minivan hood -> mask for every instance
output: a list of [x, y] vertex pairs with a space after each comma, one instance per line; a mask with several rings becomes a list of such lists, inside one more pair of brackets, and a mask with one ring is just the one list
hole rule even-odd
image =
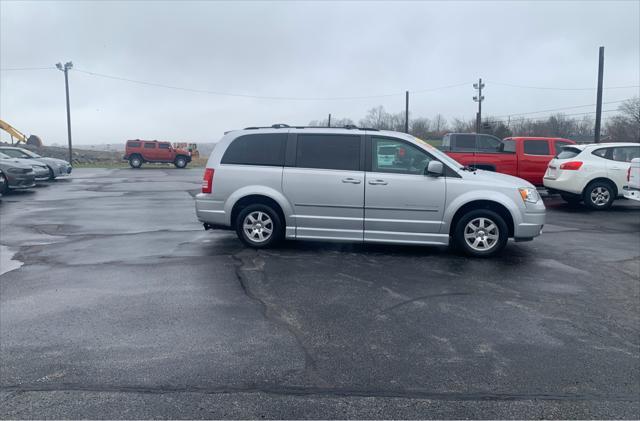
[[531, 183], [521, 178], [491, 171], [481, 170], [477, 170], [473, 171], [462, 171], [460, 172], [465, 179], [473, 180], [481, 182], [494, 183], [498, 183], [503, 186], [518, 188], [523, 187], [535, 187]]

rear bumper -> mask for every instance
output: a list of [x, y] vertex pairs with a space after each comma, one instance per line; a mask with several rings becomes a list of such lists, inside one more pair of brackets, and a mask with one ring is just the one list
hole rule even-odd
[[640, 189], [633, 187], [625, 185], [623, 188], [623, 196], [628, 199], [638, 201], [640, 201]]
[[211, 228], [226, 227], [230, 226], [227, 215], [224, 209], [224, 201], [210, 200], [208, 194], [200, 193], [196, 195], [195, 203], [196, 211], [196, 215], [199, 221], [207, 225]]

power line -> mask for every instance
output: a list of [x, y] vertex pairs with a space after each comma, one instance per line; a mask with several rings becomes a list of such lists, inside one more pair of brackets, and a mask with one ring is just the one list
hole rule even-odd
[[31, 67], [11, 68], [1, 68], [0, 71], [21, 71], [40, 70], [46, 70], [55, 69], [55, 67], [51, 66], [47, 66], [49, 67]]
[[[139, 80], [110, 75], [79, 69], [74, 69], [75, 71], [94, 76], [115, 80], [124, 81], [149, 86], [191, 92], [223, 96], [257, 99], [274, 100], [309, 101], [340, 100], [348, 100], [371, 99], [397, 96], [404, 95], [405, 92], [392, 93], [375, 95], [361, 96], [327, 97], [291, 97], [269, 96], [252, 95], [190, 88], [175, 86], [158, 83]], [[439, 87], [431, 88], [415, 91], [417, 93], [427, 92], [431, 91], [456, 87], [465, 85], [465, 82], [460, 84], [450, 85]]]
[[[519, 113], [515, 113], [503, 115], [495, 116], [498, 117], [517, 117], [522, 115], [539, 114], [537, 113], [552, 112], [573, 109], [595, 106], [597, 104], [589, 104], [572, 106], [559, 108], [535, 111]], [[621, 100], [605, 102], [602, 104], [614, 104], [623, 102], [629, 100], [630, 98]]]
[[[569, 91], [593, 91], [597, 89], [595, 87], [589, 88], [572, 88], [552, 87], [530, 86], [499, 82], [489, 81], [493, 85], [512, 87], [526, 89], [550, 90]], [[617, 86], [605, 87], [602, 89], [618, 89], [639, 88], [640, 85], [629, 85], [627, 86]]]
[[[485, 120], [492, 123], [514, 123], [522, 121], [542, 121], [554, 116], [552, 115], [541, 117], [536, 117], [532, 118], [528, 117], [516, 117], [509, 120], [501, 119], [494, 119], [491, 117], [489, 117]], [[588, 112], [574, 113], [566, 114], [562, 114], [563, 117], [576, 116], [583, 115], [596, 114], [595, 110]], [[602, 113], [615, 112], [619, 111], [616, 109], [611, 109], [607, 110], [603, 110]]]

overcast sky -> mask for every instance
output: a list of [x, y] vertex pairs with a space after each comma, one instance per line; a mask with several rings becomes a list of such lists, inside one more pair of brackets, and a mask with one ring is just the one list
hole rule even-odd
[[[595, 103], [595, 90], [556, 90], [509, 87], [500, 84], [563, 88], [596, 88], [598, 46], [605, 45], [605, 87], [640, 85], [640, 1], [506, 2], [232, 2], [52, 2], [0, 1], [0, 117], [28, 134], [38, 134], [46, 144], [66, 142], [64, 78], [59, 70], [12, 70], [8, 69], [52, 66], [59, 61], [72, 61], [76, 70], [69, 71], [73, 138], [75, 144], [116, 143], [133, 138], [204, 142], [218, 140], [225, 130], [273, 123], [304, 124], [333, 114], [334, 118], [349, 117], [357, 121], [371, 108], [380, 105], [395, 113], [404, 109], [404, 90], [418, 91], [460, 84], [464, 86], [411, 94], [411, 115], [431, 117], [440, 112], [447, 118], [475, 118], [472, 82], [482, 77], [486, 84], [483, 114], [497, 116]], [[228, 96], [153, 87], [86, 74], [82, 71], [196, 90], [266, 97], [311, 98], [315, 100], [264, 99]], [[612, 102], [638, 95], [639, 87], [605, 90], [604, 102]], [[323, 98], [372, 96], [396, 94], [378, 98], [328, 100]], [[570, 113], [593, 111], [593, 107], [566, 110]], [[603, 106], [605, 110], [617, 107], [616, 103]]]

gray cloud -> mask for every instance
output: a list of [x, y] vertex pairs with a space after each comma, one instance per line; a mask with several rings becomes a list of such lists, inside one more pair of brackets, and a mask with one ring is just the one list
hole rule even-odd
[[[491, 81], [538, 86], [573, 87], [595, 87], [598, 45], [606, 46], [605, 86], [640, 85], [640, 7], [638, 2], [320, 2], [60, 2], [4, 2], [0, 3], [0, 64], [2, 68], [51, 66], [58, 61], [72, 60], [77, 69], [168, 85], [262, 96], [295, 97], [340, 97], [398, 93], [393, 97], [332, 101], [286, 101], [229, 97], [151, 87], [93, 76], [76, 71], [70, 73], [73, 128], [75, 143], [119, 142], [129, 138], [206, 141], [218, 140], [224, 130], [274, 122], [301, 124], [326, 117], [327, 113], [357, 120], [370, 108], [381, 104], [394, 113], [404, 108], [403, 90], [418, 90], [473, 81], [480, 77], [487, 81], [485, 115], [499, 115], [594, 103], [596, 91], [568, 91], [521, 89], [497, 85]], [[23, 131], [40, 135], [47, 143], [66, 142], [63, 75], [57, 70], [27, 71], [3, 71], [0, 75], [0, 115]], [[431, 117], [439, 112], [448, 117], [473, 118], [475, 110], [471, 85], [411, 95], [411, 115]], [[613, 101], [639, 94], [637, 88], [606, 90], [604, 101]]]

